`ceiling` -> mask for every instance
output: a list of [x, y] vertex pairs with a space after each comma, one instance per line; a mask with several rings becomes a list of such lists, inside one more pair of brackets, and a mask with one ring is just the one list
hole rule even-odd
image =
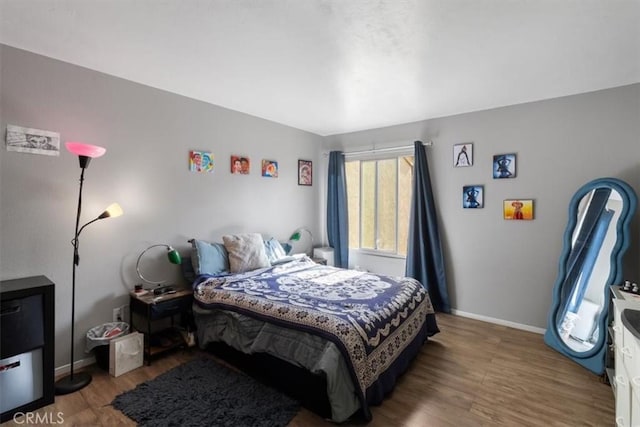
[[144, 0], [0, 0], [0, 42], [9, 45], [322, 135], [351, 132], [585, 92], [640, 82], [640, 0]]

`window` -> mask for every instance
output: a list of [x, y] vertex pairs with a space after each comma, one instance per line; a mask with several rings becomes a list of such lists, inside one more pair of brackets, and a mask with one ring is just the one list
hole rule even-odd
[[406, 256], [412, 188], [412, 180], [414, 160], [413, 156], [398, 156], [398, 157], [370, 160], [346, 160], [345, 166], [347, 190], [349, 223], [349, 248], [377, 251], [387, 254]]

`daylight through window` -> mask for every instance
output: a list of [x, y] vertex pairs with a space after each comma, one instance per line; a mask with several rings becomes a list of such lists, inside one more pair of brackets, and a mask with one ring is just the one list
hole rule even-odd
[[407, 249], [407, 241], [411, 200], [411, 189], [414, 160], [414, 156], [400, 156], [388, 158], [371, 160], [346, 160], [345, 165], [347, 188], [349, 223], [349, 248], [354, 249], [361, 249], [405, 256]]

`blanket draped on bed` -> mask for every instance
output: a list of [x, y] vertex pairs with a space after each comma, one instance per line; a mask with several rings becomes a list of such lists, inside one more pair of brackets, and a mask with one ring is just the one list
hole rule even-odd
[[[301, 260], [251, 272], [226, 276], [201, 276], [194, 283], [194, 296], [197, 303], [203, 307], [235, 311], [267, 321], [319, 335], [335, 343], [345, 358], [365, 414], [369, 413], [367, 401], [367, 390], [422, 333], [424, 337], [425, 319], [434, 311], [427, 292], [419, 282], [411, 278], [382, 276], [360, 271], [348, 270], [318, 265], [307, 258]], [[427, 331], [428, 336], [437, 332], [437, 328]]]

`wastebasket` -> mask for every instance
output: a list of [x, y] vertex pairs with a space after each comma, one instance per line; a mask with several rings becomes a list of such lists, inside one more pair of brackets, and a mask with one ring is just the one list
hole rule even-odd
[[109, 369], [109, 344], [112, 339], [128, 334], [129, 330], [129, 324], [122, 322], [110, 322], [92, 328], [87, 332], [86, 339], [86, 347], [85, 351], [89, 354], [93, 349], [97, 365], [102, 369], [108, 371]]

